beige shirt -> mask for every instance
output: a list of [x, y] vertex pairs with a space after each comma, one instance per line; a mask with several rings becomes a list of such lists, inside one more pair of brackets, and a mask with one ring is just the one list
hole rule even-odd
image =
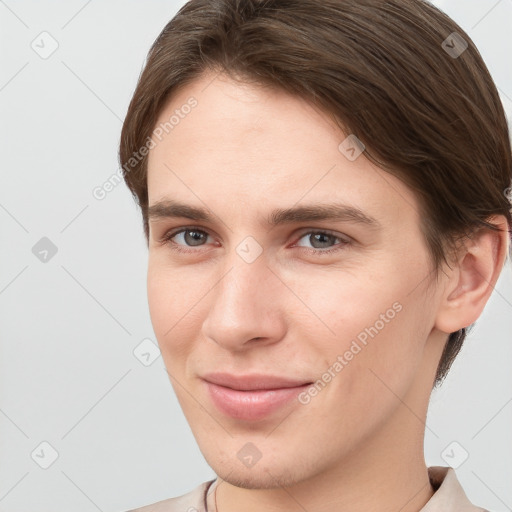
[[[454, 469], [439, 466], [428, 467], [430, 481], [435, 491], [432, 497], [419, 512], [490, 512], [485, 509], [473, 505], [468, 499], [456, 476]], [[208, 512], [206, 505], [206, 496], [214, 491], [216, 479], [204, 482], [188, 493], [179, 497], [172, 498], [129, 511], [127, 512]]]

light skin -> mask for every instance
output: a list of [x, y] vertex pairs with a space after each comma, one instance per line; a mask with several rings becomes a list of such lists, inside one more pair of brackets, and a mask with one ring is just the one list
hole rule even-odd
[[[437, 367], [447, 335], [473, 323], [480, 316], [504, 264], [508, 244], [504, 217], [492, 219], [502, 229], [500, 233], [482, 232], [460, 251], [450, 268], [445, 265], [436, 281], [420, 226], [419, 205], [413, 193], [401, 181], [375, 166], [363, 154], [352, 162], [337, 148], [347, 135], [319, 109], [282, 91], [234, 82], [226, 76], [207, 73], [176, 93], [160, 114], [157, 124], [165, 121], [193, 95], [199, 104], [150, 151], [148, 163], [149, 206], [169, 200], [208, 210], [212, 217], [209, 221], [157, 216], [150, 218], [148, 296], [151, 319], [174, 390], [205, 459], [219, 477], [217, 503], [219, 512], [256, 511], [366, 512], [370, 510], [411, 512], [420, 510], [432, 496], [423, 452], [426, 412]], [[398, 301], [402, 308], [307, 405], [294, 401], [260, 421], [245, 421], [226, 416], [214, 406], [200, 377], [209, 371], [223, 371], [234, 374], [262, 373], [316, 381], [349, 349], [353, 340]], [[266, 222], [272, 210], [335, 203], [352, 206], [378, 222], [372, 226], [353, 218], [286, 222], [274, 226]], [[251, 236], [263, 251], [251, 264], [241, 257], [236, 246]], [[243, 464], [236, 454], [249, 441], [262, 455], [251, 468]], [[167, 233], [189, 227], [189, 231], [162, 242]], [[209, 497], [209, 509], [214, 511], [213, 496]]]

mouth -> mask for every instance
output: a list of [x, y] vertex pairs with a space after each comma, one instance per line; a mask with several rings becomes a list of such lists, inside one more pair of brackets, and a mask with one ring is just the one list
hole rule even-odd
[[[236, 376], [224, 373], [208, 374], [203, 377], [210, 399], [219, 411], [225, 415], [238, 420], [253, 421], [261, 420], [283, 408], [291, 402], [303, 391], [313, 384], [314, 382], [266, 375], [248, 375]], [[300, 404], [297, 399], [296, 404]]]

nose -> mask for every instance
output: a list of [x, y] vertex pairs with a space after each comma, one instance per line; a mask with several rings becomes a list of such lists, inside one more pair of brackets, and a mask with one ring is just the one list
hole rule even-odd
[[285, 331], [285, 309], [282, 300], [286, 300], [286, 295], [283, 284], [269, 267], [263, 253], [252, 264], [245, 261], [235, 253], [226, 266], [220, 279], [210, 292], [209, 310], [202, 326], [202, 333], [205, 338], [212, 340], [225, 349], [236, 352], [246, 350], [251, 347], [276, 343], [284, 337]]

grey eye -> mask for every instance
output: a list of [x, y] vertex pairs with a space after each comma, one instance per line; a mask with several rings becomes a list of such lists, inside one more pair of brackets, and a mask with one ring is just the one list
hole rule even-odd
[[203, 231], [194, 229], [185, 229], [180, 231], [172, 236], [173, 239], [178, 236], [183, 235], [183, 241], [186, 243], [181, 245], [193, 246], [191, 247], [203, 245], [203, 242], [207, 241], [208, 234]]
[[[327, 233], [321, 232], [312, 232], [302, 235], [301, 239], [307, 238], [315, 249], [319, 249], [332, 247], [339, 238], [333, 235]], [[304, 246], [298, 243], [297, 245]], [[335, 242], [333, 243], [329, 244], [329, 242]]]

